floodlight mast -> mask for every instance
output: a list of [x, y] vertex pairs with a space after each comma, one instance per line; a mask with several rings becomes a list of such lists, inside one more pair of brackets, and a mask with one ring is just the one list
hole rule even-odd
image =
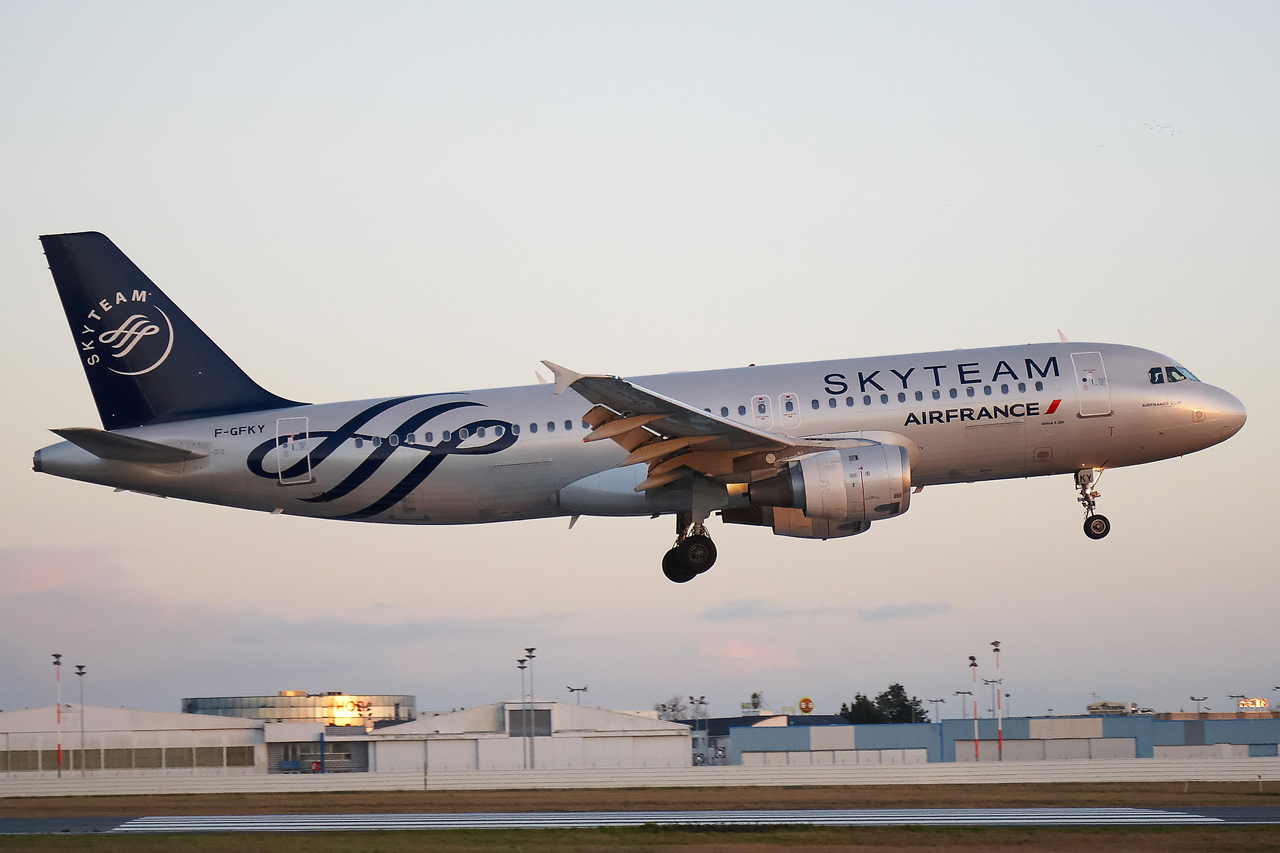
[[1003, 761], [1002, 713], [1002, 704], [1001, 700], [1002, 684], [1002, 680], [999, 675], [1000, 667], [1000, 641], [992, 641], [991, 644], [993, 648], [995, 656], [996, 672], [996, 704], [997, 720], [998, 742], [998, 760]]
[[969, 655], [969, 664], [973, 678], [973, 687], [974, 735], [975, 762], [980, 761], [979, 746], [979, 736], [978, 709], [976, 695], [977, 671], [978, 664], [974, 655]]
[[56, 699], [57, 703], [56, 714], [57, 738], [57, 778], [61, 778], [62, 762], [61, 717], [62, 706], [61, 699], [60, 677], [61, 659], [62, 655], [55, 652], [52, 656], [54, 659], [53, 664], [55, 668], [56, 692]]
[[529, 647], [525, 649], [529, 667], [530, 718], [528, 722], [530, 742], [529, 743], [530, 769], [536, 770], [536, 730], [533, 724], [532, 718], [536, 712], [533, 675], [532, 670], [532, 661], [535, 657], [536, 648]]
[[80, 749], [81, 753], [80, 760], [80, 764], [82, 772], [82, 778], [86, 777], [86, 756], [85, 741], [84, 718], [84, 681], [83, 677], [86, 672], [86, 665], [76, 665], [76, 674], [79, 678], [80, 704]]

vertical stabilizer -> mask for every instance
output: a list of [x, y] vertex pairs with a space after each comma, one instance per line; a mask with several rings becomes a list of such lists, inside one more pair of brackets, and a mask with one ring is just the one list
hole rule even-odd
[[278, 397], [256, 384], [105, 236], [96, 232], [40, 236], [87, 378], [105, 428], [109, 430], [206, 416], [290, 407], [301, 404]]

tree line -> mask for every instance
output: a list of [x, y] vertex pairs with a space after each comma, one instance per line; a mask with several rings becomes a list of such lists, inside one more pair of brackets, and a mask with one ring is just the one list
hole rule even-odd
[[923, 703], [916, 697], [908, 697], [904, 687], [896, 682], [877, 695], [874, 700], [861, 693], [855, 694], [853, 703], [842, 703], [839, 715], [851, 724], [921, 723], [929, 721], [928, 713], [923, 707]]

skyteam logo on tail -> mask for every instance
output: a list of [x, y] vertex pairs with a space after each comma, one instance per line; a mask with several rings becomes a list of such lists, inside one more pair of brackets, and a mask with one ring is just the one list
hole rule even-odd
[[124, 376], [137, 376], [151, 372], [165, 362], [172, 350], [174, 339], [173, 325], [166, 313], [157, 306], [147, 305], [147, 290], [133, 290], [131, 298], [126, 298], [123, 292], [116, 292], [114, 300], [104, 298], [88, 314], [81, 333], [81, 352], [87, 365], [92, 366], [102, 363], [112, 372]]

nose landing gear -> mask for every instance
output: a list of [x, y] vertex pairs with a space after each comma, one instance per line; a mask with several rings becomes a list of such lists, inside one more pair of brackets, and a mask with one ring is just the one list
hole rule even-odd
[[1094, 540], [1099, 540], [1107, 536], [1111, 528], [1109, 520], [1104, 516], [1096, 513], [1096, 499], [1101, 495], [1093, 487], [1100, 478], [1102, 472], [1097, 469], [1087, 469], [1076, 472], [1076, 482], [1080, 495], [1077, 500], [1081, 503], [1085, 511], [1084, 530], [1086, 536]]
[[685, 583], [714, 566], [717, 556], [717, 549], [701, 523], [681, 525], [678, 518], [678, 539], [671, 549], [663, 556], [662, 569], [668, 579], [676, 583]]

